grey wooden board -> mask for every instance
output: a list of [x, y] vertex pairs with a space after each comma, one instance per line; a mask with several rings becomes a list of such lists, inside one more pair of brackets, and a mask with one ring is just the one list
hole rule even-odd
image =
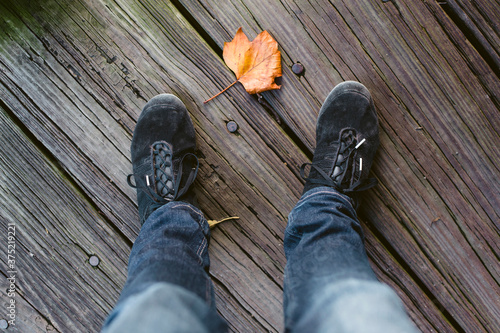
[[[287, 215], [302, 190], [297, 167], [307, 159], [259, 104], [238, 85], [206, 106], [201, 102], [232, 82], [233, 75], [171, 3], [143, 1], [137, 3], [97, 1], [63, 4], [47, 1], [40, 5], [21, 0], [0, 19], [3, 34], [0, 40], [0, 99], [54, 158], [95, 207], [101, 211], [104, 224], [112, 227], [123, 240], [133, 241], [139, 229], [134, 205], [136, 193], [126, 185], [125, 177], [130, 171], [128, 148], [134, 123], [145, 101], [159, 92], [174, 92], [186, 103], [194, 119], [202, 164], [197, 185], [201, 205], [208, 218], [217, 219], [233, 214], [242, 217], [238, 222], [227, 222], [214, 230], [211, 253], [220, 311], [236, 332], [279, 331], [282, 325], [281, 296], [283, 264], [282, 235]], [[343, 22], [337, 30], [345, 35], [309, 35], [313, 26], [289, 21], [297, 8], [271, 22], [261, 17], [261, 10], [219, 6], [224, 12], [210, 15], [219, 19], [225, 13], [245, 19], [219, 23], [206, 29], [220, 45], [231, 38], [233, 26], [246, 22], [256, 29], [244, 28], [255, 35], [263, 26], [271, 31], [283, 48], [285, 71], [282, 90], [263, 95], [308, 147], [314, 147], [314, 122], [321, 101], [336, 82], [352, 77], [364, 81], [373, 92], [382, 119], [382, 145], [374, 172], [382, 185], [370, 194], [361, 215], [367, 227], [368, 252], [381, 279], [396, 287], [415, 322], [424, 330], [450, 331], [455, 327], [498, 325], [498, 317], [490, 308], [498, 289], [498, 268], [490, 253], [497, 253], [498, 225], [494, 223], [498, 213], [494, 189], [484, 185], [499, 178], [492, 171], [499, 154], [495, 147], [481, 145], [495, 138], [498, 129], [495, 88], [498, 83], [470, 50], [465, 48], [466, 56], [456, 58], [459, 53], [439, 30], [432, 32], [433, 43], [424, 43], [426, 34], [413, 34], [419, 18], [427, 28], [438, 20], [449, 29], [439, 7], [426, 3], [427, 8], [417, 3], [413, 17], [405, 6], [401, 15], [391, 7], [374, 7], [391, 19], [361, 20], [358, 12], [366, 7], [342, 7], [341, 17], [323, 4], [324, 13], [301, 7], [298, 17], [316, 22]], [[419, 62], [416, 55], [403, 62], [405, 36], [416, 54], [440, 44], [434, 63]], [[63, 318], [68, 314], [57, 298], [41, 294], [48, 304], [35, 307], [42, 315]], [[460, 69], [459, 85], [440, 86], [446, 77], [431, 69], [438, 68]], [[296, 41], [319, 40], [322, 46], [287, 42], [280, 29], [265, 26], [274, 23], [294, 31]], [[381, 44], [362, 27], [368, 23], [392, 26], [381, 38]], [[296, 59], [306, 64], [306, 77], [294, 77], [288, 67]], [[54, 327], [79, 326], [79, 318], [53, 321]], [[237, 135], [229, 134], [224, 127], [227, 120], [234, 120], [241, 126]], [[345, 50], [337, 50], [330, 38], [340, 37], [349, 42]], [[203, 25], [208, 16], [200, 8], [198, 21]], [[104, 311], [91, 321], [95, 326], [104, 317]], [[412, 23], [400, 34], [396, 32], [406, 22]], [[354, 35], [343, 30], [352, 26], [357, 28]], [[448, 56], [458, 60], [457, 64], [445, 61]], [[490, 284], [490, 295], [480, 294]], [[386, 56], [384, 48], [398, 51]], [[475, 72], [477, 79], [463, 80]], [[468, 223], [468, 218], [478, 222], [476, 226]], [[370, 64], [364, 53], [372, 54]], [[445, 123], [457, 124], [448, 130]], [[463, 154], [454, 155], [458, 146]], [[108, 311], [115, 299], [107, 302]], [[470, 161], [484, 161], [476, 166]]]
[[[499, 116], [500, 84], [498, 78], [436, 2], [327, 1], [302, 2], [230, 1], [224, 3], [208, 0], [181, 0], [184, 7], [221, 48], [241, 25], [251, 40], [262, 29], [268, 30], [279, 43], [284, 59], [283, 89], [263, 94], [292, 130], [308, 145], [314, 140], [314, 122], [317, 109], [304, 106], [321, 102], [333, 85], [341, 80], [354, 79], [361, 81], [372, 91], [382, 121], [381, 150], [375, 162], [374, 173], [383, 185], [371, 193], [368, 203], [367, 220], [391, 245], [424, 288], [436, 299], [457, 327], [466, 330], [500, 330], [499, 295], [500, 274], [498, 238], [499, 234], [500, 187], [498, 164], [500, 153], [497, 145], [500, 121]], [[306, 67], [306, 74], [298, 79], [289, 69], [296, 60]]]
[[[30, 304], [24, 297], [25, 296], [16, 293], [15, 297], [11, 298], [6, 291], [7, 288], [3, 288], [5, 284], [2, 281], [2, 287], [0, 290], [1, 299], [5, 305], [10, 304], [10, 299], [14, 299], [15, 308], [15, 312], [12, 317], [6, 316], [6, 313], [2, 313], [2, 319], [7, 321], [7, 330], [1, 330], [8, 332], [17, 332], [21, 333], [28, 332], [57, 332], [54, 328], [41, 313]], [[2, 276], [2, 280], [7, 278], [7, 276]], [[10, 315], [10, 308], [7, 314]]]
[[[82, 28], [60, 13], [64, 10], [79, 18], [88, 10], [76, 4], [62, 8], [47, 2], [48, 8], [27, 8], [20, 5], [8, 19], [2, 22], [6, 34], [2, 40], [1, 99], [75, 181], [100, 210], [110, 225], [114, 225], [128, 240], [133, 240], [139, 228], [134, 205], [135, 193], [125, 184], [125, 176], [130, 170], [128, 151], [131, 128], [146, 100], [159, 92], [174, 92], [184, 100], [194, 115], [201, 160], [199, 193], [208, 218], [221, 218], [227, 215], [238, 215], [242, 219], [236, 224], [228, 224], [219, 228], [225, 231], [217, 237], [214, 231], [213, 253], [213, 275], [219, 275], [217, 298], [230, 300], [220, 306], [220, 313], [229, 319], [232, 314], [240, 314], [231, 326], [237, 331], [252, 330], [252, 326], [277, 331], [281, 325], [281, 282], [284, 259], [281, 240], [287, 213], [297, 199], [301, 184], [290, 168], [304, 160], [303, 156], [265, 112], [258, 113], [260, 106], [242, 91], [236, 99], [229, 99], [201, 109], [201, 101], [208, 96], [199, 94], [214, 80], [205, 73], [221, 73], [224, 64], [193, 34], [191, 59], [207, 58], [210, 71], [197, 67], [169, 40], [176, 31], [184, 33], [179, 27], [189, 28], [188, 23], [176, 17], [174, 8], [167, 7], [160, 9], [173, 16], [172, 25], [148, 27], [157, 23], [152, 15], [136, 15], [137, 8], [106, 7], [102, 4], [91, 9], [88, 17], [115, 20], [105, 31], [96, 31], [97, 24], [84, 21]], [[230, 119], [236, 120], [241, 127], [237, 135], [227, 133], [224, 123]], [[76, 324], [61, 320], [54, 324], [57, 329]], [[105, 45], [119, 44], [112, 48], [99, 44], [101, 38], [107, 38]], [[140, 45], [130, 45], [141, 34]], [[24, 23], [17, 17], [18, 13], [29, 22]], [[192, 74], [186, 73], [186, 68], [190, 63]], [[103, 318], [97, 315], [92, 319], [98, 322]], [[117, 286], [113, 292], [118, 293], [122, 286]], [[94, 33], [93, 39], [85, 34]], [[48, 303], [56, 301], [49, 297]], [[56, 305], [50, 311], [57, 311]]]
[[[0, 165], [2, 172], [0, 176], [0, 194], [2, 229], [1, 238], [2, 244], [7, 244], [7, 224], [15, 226], [15, 274], [4, 271], [7, 266], [7, 256], [2, 256], [2, 272], [7, 276], [14, 275], [16, 288], [13, 299], [18, 303], [15, 325], [11, 325], [8, 331], [27, 332], [38, 332], [54, 330], [60, 332], [74, 332], [97, 331], [109, 309], [115, 302], [120, 289], [125, 280], [126, 264], [130, 246], [98, 213], [58, 168], [31, 143], [7, 116], [4, 109], [0, 107]], [[88, 261], [91, 254], [100, 257], [100, 264], [95, 268], [91, 267]], [[6, 290], [7, 280], [2, 278], [2, 291]], [[4, 319], [6, 308], [2, 307], [1, 314]], [[3, 293], [2, 300], [11, 300]]]

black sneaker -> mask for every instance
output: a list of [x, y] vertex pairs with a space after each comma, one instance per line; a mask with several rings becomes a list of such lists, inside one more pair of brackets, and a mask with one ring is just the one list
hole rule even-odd
[[[302, 165], [301, 170], [302, 177], [306, 179], [306, 183], [303, 194], [314, 187], [323, 186], [333, 187], [340, 192], [348, 195], [357, 202], [355, 193], [371, 188], [377, 184], [377, 180], [368, 176], [379, 141], [378, 121], [372, 98], [367, 88], [360, 83], [352, 81], [348, 81], [337, 85], [330, 93], [326, 99], [320, 111], [317, 122], [316, 139], [316, 147], [312, 162]], [[311, 165], [309, 176], [305, 178], [304, 172], [306, 165]]]
[[[133, 168], [133, 174], [129, 175], [127, 179], [129, 185], [137, 189], [137, 197], [141, 226], [153, 211], [171, 201], [186, 201], [192, 204], [196, 204], [196, 199], [194, 193], [188, 189], [195, 179], [198, 169], [198, 160], [194, 153], [196, 148], [194, 127], [184, 104], [175, 96], [168, 94], [162, 94], [152, 98], [144, 107], [134, 131], [131, 147], [131, 152]], [[133, 176], [135, 184], [130, 181]]]

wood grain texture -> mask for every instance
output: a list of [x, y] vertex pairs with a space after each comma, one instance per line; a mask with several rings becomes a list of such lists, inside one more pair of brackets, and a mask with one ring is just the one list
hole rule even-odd
[[[172, 3], [154, 0], [128, 1], [89, 0], [84, 3], [18, 0], [0, 3], [0, 103], [45, 154], [45, 159], [30, 145], [39, 162], [23, 173], [28, 156], [16, 158], [15, 151], [5, 151], [4, 165], [11, 171], [2, 181], [2, 220], [20, 220], [27, 263], [20, 288], [33, 313], [38, 313], [55, 331], [96, 331], [116, 300], [123, 281], [129, 247], [139, 231], [134, 192], [124, 180], [131, 169], [129, 153], [131, 134], [143, 104], [157, 93], [170, 92], [179, 96], [187, 106], [195, 125], [201, 165], [196, 186], [201, 207], [209, 220], [238, 215], [241, 220], [223, 223], [213, 231], [210, 252], [219, 311], [235, 332], [282, 331], [283, 233], [288, 213], [303, 190], [297, 170], [313, 149], [316, 115], [323, 100], [336, 83], [351, 78], [362, 82], [372, 91], [381, 121], [381, 147], [373, 170], [381, 185], [369, 193], [360, 214], [365, 228], [368, 252], [377, 275], [397, 290], [414, 322], [425, 332], [492, 331], [500, 330], [499, 299], [499, 152], [498, 148], [500, 84], [489, 66], [435, 1], [347, 2], [180, 1], [188, 12], [221, 48], [241, 25], [250, 38], [266, 28], [281, 45], [284, 73], [282, 90], [262, 94], [268, 105], [284, 122], [285, 131], [261, 105], [238, 85], [205, 106], [202, 102], [235, 80], [214, 49]], [[113, 260], [104, 277], [89, 269], [85, 259], [97, 246]], [[296, 77], [289, 67], [298, 60], [307, 68], [304, 76]], [[229, 133], [224, 126], [231, 119], [240, 125], [237, 134]], [[307, 153], [302, 152], [288, 135], [293, 134]], [[38, 186], [30, 187], [39, 176], [49, 177]], [[38, 252], [34, 259], [29, 257], [31, 243]], [[2, 142], [12, 140], [10, 129]], [[59, 286], [74, 285], [67, 291]], [[89, 310], [93, 301], [98, 310]]]
[[[284, 70], [283, 90], [263, 94], [276, 111], [305, 143], [313, 142], [315, 109], [302, 108], [294, 103], [303, 99], [313, 106], [324, 98], [333, 85], [343, 79], [355, 79], [364, 83], [373, 94], [381, 122], [381, 148], [375, 163], [374, 173], [382, 184], [367, 200], [367, 222], [390, 244], [421, 286], [421, 293], [435, 300], [457, 327], [466, 331], [494, 331], [500, 328], [499, 246], [499, 150], [497, 144], [499, 137], [499, 81], [491, 69], [436, 2], [331, 2], [325, 1], [303, 2], [283, 1], [277, 2], [233, 1], [222, 4], [211, 0], [195, 1], [186, 0], [181, 2], [220, 47], [240, 25], [252, 37], [264, 28], [279, 42], [286, 66], [298, 60], [306, 67], [306, 74], [300, 78]], [[298, 117], [305, 119], [306, 137], [293, 121]], [[374, 258], [373, 249], [368, 247], [369, 255]]]
[[[145, 3], [131, 5], [126, 2], [114, 5], [95, 2], [89, 8], [76, 3], [60, 5], [49, 2], [24, 8], [22, 3], [1, 8], [8, 14], [1, 19], [5, 34], [1, 44], [1, 100], [75, 181], [106, 218], [105, 224], [116, 227], [126, 239], [133, 240], [138, 230], [137, 214], [134, 207], [135, 193], [125, 184], [125, 177], [131, 168], [128, 153], [131, 129], [142, 107], [149, 98], [160, 92], [173, 92], [182, 98], [192, 113], [197, 132], [200, 159], [199, 192], [208, 218], [218, 218], [236, 214], [242, 218], [237, 224], [224, 224], [214, 234], [212, 274], [218, 279], [217, 298], [231, 300], [222, 305], [221, 313], [231, 319], [231, 314], [242, 313], [241, 317], [231, 323], [234, 331], [245, 331], [257, 327], [278, 332], [281, 325], [281, 283], [284, 261], [282, 238], [287, 213], [296, 201], [302, 185], [297, 176], [297, 166], [306, 159], [255, 100], [241, 90], [230, 98], [223, 98], [202, 109], [202, 101], [209, 96], [208, 88], [225, 84], [231, 77], [220, 77], [224, 64], [170, 5]], [[42, 313], [56, 317], [57, 327], [70, 327], [76, 331], [84, 331], [81, 321], [69, 319], [68, 315], [86, 295], [69, 298], [74, 301], [66, 312], [57, 310], [57, 298], [45, 290], [33, 298], [46, 297], [48, 305], [36, 303]], [[71, 274], [61, 273], [47, 279], [50, 284], [64, 285], [63, 279]], [[228, 120], [236, 121], [240, 128], [236, 135], [228, 132], [224, 126]], [[115, 286], [107, 308], [108, 312], [116, 298], [121, 286]], [[96, 314], [92, 319], [93, 328], [103, 319]], [[245, 278], [233, 278], [240, 273], [245, 274]], [[119, 267], [125, 271], [125, 262]], [[45, 276], [39, 272], [33, 276]]]
[[455, 22], [457, 26], [461, 29], [475, 47], [489, 63], [493, 71], [500, 77], [500, 25], [499, 21], [500, 13], [500, 2], [493, 0], [475, 0], [471, 1], [457, 0], [450, 0], [442, 7], [448, 12]]
[[[15, 324], [8, 329], [20, 332], [70, 331], [83, 332], [97, 332], [105, 317], [117, 298], [119, 291], [125, 280], [125, 267], [130, 249], [130, 244], [124, 241], [84, 199], [79, 192], [52, 163], [24, 135], [6, 115], [4, 109], [0, 108], [0, 131], [1, 135], [0, 154], [0, 196], [2, 225], [7, 231], [7, 224], [15, 225], [16, 288], [17, 314]], [[88, 262], [90, 255], [98, 255], [101, 264], [94, 268]], [[1, 232], [1, 244], [7, 244], [7, 232]], [[7, 265], [6, 258], [2, 256], [2, 272]], [[6, 309], [2, 307], [1, 317], [5, 318]], [[2, 279], [2, 287], [6, 281]]]
[[[29, 332], [58, 332], [37, 309], [33, 307], [25, 297], [25, 296], [17, 293], [14, 299], [16, 307], [16, 319], [13, 325], [8, 325], [6, 332], [22, 333]], [[0, 295], [1, 299], [10, 301], [8, 294], [4, 291], [8, 288], [3, 288], [3, 282], [0, 291]], [[2, 312], [0, 316], [4, 319], [9, 321], [12, 319], [6, 316], [6, 314]], [[3, 275], [2, 275], [2, 281], [8, 277]], [[7, 302], [3, 303], [7, 305]]]

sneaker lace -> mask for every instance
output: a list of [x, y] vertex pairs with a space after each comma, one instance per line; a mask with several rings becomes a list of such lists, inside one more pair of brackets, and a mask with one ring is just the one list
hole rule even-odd
[[[359, 167], [355, 169], [358, 149], [364, 142], [364, 138], [358, 144], [356, 132], [353, 128], [344, 128], [339, 135], [339, 142], [337, 151], [334, 157], [334, 167], [331, 175], [329, 175], [320, 167], [318, 162], [310, 163], [304, 163], [301, 167], [300, 173], [302, 178], [311, 183], [332, 187], [341, 192], [346, 194], [363, 191], [373, 187], [377, 184], [376, 178], [362, 178], [362, 159], [360, 159]], [[314, 169], [323, 178], [322, 179], [305, 177], [305, 168], [311, 165], [311, 170]]]
[[[152, 145], [153, 178], [151, 181], [148, 175], [143, 179], [135, 174], [128, 175], [127, 180], [129, 186], [143, 190], [153, 201], [149, 209], [153, 210], [171, 201], [175, 201], [184, 195], [195, 180], [199, 167], [199, 161], [196, 155], [192, 153], [188, 153], [183, 156], [180, 161], [178, 167], [177, 177], [175, 177], [173, 169], [173, 155], [171, 146], [167, 142], [159, 141]], [[183, 167], [185, 158], [194, 158], [196, 161], [196, 167], [190, 169], [187, 179], [183, 182], [184, 174]], [[132, 177], [134, 178], [135, 184], [132, 183]]]

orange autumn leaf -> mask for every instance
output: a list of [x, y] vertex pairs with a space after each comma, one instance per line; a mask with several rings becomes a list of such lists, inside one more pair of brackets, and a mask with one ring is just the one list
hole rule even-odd
[[240, 27], [232, 41], [228, 43], [224, 43], [223, 56], [224, 60], [227, 65], [236, 75], [237, 80], [222, 91], [205, 102], [206, 103], [224, 92], [238, 82], [241, 82], [248, 93], [254, 94], [273, 89], [280, 89], [280, 86], [274, 82], [275, 78], [282, 76], [281, 67], [281, 54], [278, 48], [278, 44], [267, 31], [261, 32], [251, 43], [248, 39]]

